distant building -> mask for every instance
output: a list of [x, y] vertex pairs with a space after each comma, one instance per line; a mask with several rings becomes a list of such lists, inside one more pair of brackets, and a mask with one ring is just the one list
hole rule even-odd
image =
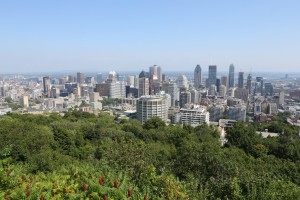
[[252, 75], [250, 74], [248, 74], [247, 81], [247, 89], [250, 96], [252, 93]]
[[235, 87], [234, 80], [234, 72], [235, 68], [233, 64], [232, 63], [229, 67], [229, 88], [231, 88]]
[[244, 72], [239, 72], [238, 83], [238, 88], [244, 88]]
[[97, 76], [97, 83], [102, 83], [103, 82], [103, 78], [102, 73], [98, 73]]
[[50, 97], [51, 83], [50, 79], [47, 75], [47, 77], [43, 77], [43, 93], [45, 97]]
[[238, 99], [242, 99], [246, 104], [248, 101], [248, 95], [249, 97], [248, 92], [249, 91], [245, 88], [237, 88], [234, 93], [234, 97]]
[[181, 123], [193, 126], [193, 127], [204, 124], [205, 123], [209, 124], [209, 112], [206, 111], [206, 108], [202, 107], [198, 107], [198, 108], [191, 109], [187, 109], [181, 108], [180, 111], [181, 119]]
[[229, 107], [227, 108], [227, 112], [226, 112], [229, 118], [233, 120], [242, 121], [246, 121], [246, 106], [240, 105], [241, 106], [237, 106]]
[[139, 97], [147, 95], [151, 94], [150, 93], [149, 89], [150, 91], [149, 79], [144, 71], [142, 71], [139, 76], [139, 82], [138, 91], [138, 95]]
[[229, 85], [228, 82], [228, 77], [226, 76], [222, 76], [221, 79], [221, 85], [224, 85], [226, 88], [227, 90]]
[[166, 99], [162, 97], [158, 96], [153, 96], [147, 95], [149, 96], [142, 96], [138, 99], [137, 104], [137, 119], [143, 123], [149, 119], [156, 116], [160, 118], [164, 121], [166, 122], [167, 120], [168, 110], [166, 104]]
[[272, 83], [265, 83], [264, 86], [265, 87], [264, 90], [264, 94], [269, 96], [273, 96], [273, 87]]
[[188, 80], [186, 76], [184, 75], [182, 75], [178, 77], [176, 81], [178, 87], [181, 88], [188, 88]]
[[200, 88], [202, 81], [202, 70], [200, 66], [201, 65], [197, 65], [194, 71], [194, 84], [195, 88], [198, 88], [196, 89]]
[[79, 84], [83, 84], [84, 82], [84, 74], [81, 72], [77, 72], [77, 83]]
[[217, 70], [217, 66], [215, 65], [210, 65], [209, 68], [208, 77], [206, 87], [210, 87], [212, 85], [216, 85], [216, 80]]
[[20, 105], [24, 108], [28, 108], [29, 107], [28, 96], [22, 96], [20, 100]]

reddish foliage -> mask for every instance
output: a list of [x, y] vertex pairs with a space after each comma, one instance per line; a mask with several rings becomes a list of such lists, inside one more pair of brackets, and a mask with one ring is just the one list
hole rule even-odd
[[144, 196], [144, 200], [147, 200], [147, 196], [145, 194]]
[[128, 197], [131, 197], [133, 193], [131, 189], [129, 187], [127, 193], [128, 191]]
[[5, 199], [5, 200], [9, 200], [9, 198], [8, 194], [6, 194]]
[[102, 186], [104, 183], [105, 177], [103, 175], [101, 179], [99, 179], [99, 184]]
[[21, 177], [22, 183], [24, 180], [24, 175], [22, 175]]
[[33, 179], [30, 175], [29, 180], [29, 182], [32, 182]]
[[40, 198], [40, 200], [45, 200], [43, 195], [41, 195]]
[[26, 196], [29, 197], [31, 193], [29, 189], [27, 189], [26, 192]]
[[83, 183], [83, 190], [86, 191], [87, 189], [87, 184], [85, 183]]
[[114, 182], [114, 188], [118, 189], [118, 183], [116, 179]]
[[108, 197], [106, 196], [105, 195], [103, 199], [105, 200], [108, 200]]

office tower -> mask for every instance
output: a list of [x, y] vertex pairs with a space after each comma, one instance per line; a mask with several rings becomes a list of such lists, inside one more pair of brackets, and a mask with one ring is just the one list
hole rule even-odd
[[246, 104], [248, 101], [248, 90], [245, 88], [237, 88], [234, 93], [234, 97], [240, 99], [242, 99]]
[[54, 86], [51, 87], [50, 96], [52, 98], [57, 98], [59, 95], [59, 89]]
[[260, 93], [262, 96], [264, 92], [263, 77], [256, 77], [255, 90], [255, 95], [258, 93]]
[[177, 78], [176, 82], [178, 87], [181, 88], [188, 88], [188, 81], [186, 76], [185, 75], [181, 75]]
[[249, 95], [251, 95], [252, 91], [252, 75], [250, 74], [248, 74], [247, 81], [247, 87]]
[[118, 78], [117, 77], [117, 73], [114, 71], [110, 71], [108, 75], [108, 77], [106, 81], [105, 82], [107, 83], [116, 82]]
[[235, 86], [234, 81], [234, 70], [235, 68], [233, 64], [232, 63], [229, 67], [229, 88], [233, 88]]
[[168, 93], [170, 94], [171, 98], [171, 106], [176, 106], [176, 105], [179, 100], [179, 91], [178, 87], [176, 83], [172, 83], [168, 85]]
[[149, 82], [149, 78], [146, 77], [146, 73], [143, 71], [142, 71], [139, 76], [139, 81], [138, 92], [138, 96], [140, 97], [145, 95], [149, 95], [150, 94], [149, 91], [150, 90], [149, 87], [150, 87]]
[[135, 77], [133, 76], [128, 76], [127, 79], [127, 85], [131, 87], [134, 87], [134, 83], [135, 79], [134, 81]]
[[157, 77], [159, 82], [163, 81], [162, 75], [163, 77], [162, 70], [162, 69], [159, 65], [157, 68]]
[[181, 108], [185, 107], [186, 104], [191, 104], [191, 93], [187, 91], [183, 91], [185, 92], [181, 92], [180, 95], [179, 103], [180, 107]]
[[210, 65], [209, 68], [208, 78], [207, 81], [207, 85], [206, 85], [208, 89], [211, 85], [216, 85], [216, 80], [217, 70], [217, 66], [215, 65]]
[[155, 65], [152, 65], [154, 66], [150, 66], [149, 69], [149, 73], [150, 77], [154, 75], [155, 76], [157, 77], [157, 67], [159, 66]]
[[138, 88], [139, 80], [139, 75], [135, 75], [137, 76], [134, 76], [134, 87], [137, 88]]
[[72, 83], [75, 82], [74, 76], [70, 75], [68, 77], [68, 82]]
[[227, 89], [228, 87], [228, 77], [226, 76], [222, 76], [221, 79], [221, 85], [224, 85]]
[[118, 81], [114, 82], [108, 83], [109, 87], [109, 93], [108, 97], [111, 98], [119, 98], [117, 99], [125, 98], [126, 96], [126, 89], [125, 85], [126, 86], [125, 82], [121, 81]]
[[149, 119], [150, 119], [153, 117], [158, 117], [162, 119], [163, 121], [167, 121], [167, 117], [168, 115], [167, 111], [166, 101], [164, 97], [156, 96], [141, 96], [137, 101], [137, 119], [143, 123]]
[[209, 86], [208, 91], [208, 95], [212, 95], [210, 96], [216, 95], [216, 85], [213, 84]]
[[88, 84], [94, 84], [95, 82], [95, 78], [93, 77], [86, 77], [85, 79], [85, 83]]
[[103, 78], [102, 73], [98, 73], [97, 76], [97, 83], [102, 83], [103, 82]]
[[84, 83], [84, 74], [81, 72], [77, 72], [77, 83], [82, 84]]
[[195, 88], [199, 89], [201, 85], [202, 81], [202, 70], [200, 66], [201, 65], [197, 65], [194, 71], [194, 84]]
[[216, 80], [216, 91], [219, 92], [221, 84], [221, 81], [218, 77]]
[[225, 85], [221, 85], [220, 87], [219, 96], [224, 97], [226, 96], [227, 89]]
[[239, 72], [238, 81], [238, 88], [244, 88], [244, 72]]
[[166, 79], [166, 75], [164, 74], [162, 74], [162, 81], [164, 81], [165, 83]]
[[194, 89], [190, 91], [191, 95], [191, 102], [194, 104], [200, 104], [201, 97], [201, 93], [197, 90]]
[[47, 76], [48, 77], [43, 77], [43, 91], [44, 89], [43, 93], [45, 97], [50, 97], [50, 89], [51, 91], [50, 84], [51, 86], [50, 82], [50, 78]]
[[265, 85], [264, 94], [269, 96], [273, 96], [273, 87], [272, 83], [266, 83], [265, 82], [264, 87]]

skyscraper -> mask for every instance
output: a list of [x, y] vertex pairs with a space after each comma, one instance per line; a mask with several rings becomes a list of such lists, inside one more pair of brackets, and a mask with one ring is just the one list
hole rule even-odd
[[209, 68], [209, 72], [207, 82], [207, 87], [211, 86], [212, 85], [216, 85], [216, 81], [217, 67], [216, 65], [210, 65]]
[[202, 70], [200, 66], [201, 65], [197, 65], [194, 71], [194, 84], [195, 88], [200, 88], [200, 87], [202, 80]]
[[50, 84], [50, 79], [47, 75], [47, 77], [43, 77], [43, 88], [45, 97], [50, 97], [50, 89], [51, 91]]
[[232, 63], [229, 67], [229, 88], [233, 88], [234, 86], [234, 68], [235, 68], [233, 64]]
[[149, 92], [149, 79], [144, 71], [142, 71], [139, 76], [139, 80], [138, 93], [138, 97], [145, 96], [143, 95], [147, 95], [151, 94]]
[[82, 84], [84, 83], [84, 74], [81, 72], [77, 72], [77, 83]]
[[226, 76], [222, 76], [221, 79], [221, 85], [224, 85], [227, 89], [228, 87], [228, 77]]
[[238, 88], [244, 88], [244, 72], [239, 72], [238, 83]]
[[157, 77], [159, 82], [161, 82], [163, 80], [162, 77], [162, 68], [159, 66], [157, 66]]
[[249, 72], [247, 79], [247, 87], [249, 95], [251, 95], [252, 89], [252, 76]]

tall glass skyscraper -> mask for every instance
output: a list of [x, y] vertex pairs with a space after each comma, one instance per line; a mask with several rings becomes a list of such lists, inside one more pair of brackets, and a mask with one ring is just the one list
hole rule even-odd
[[195, 88], [200, 88], [200, 87], [202, 80], [202, 70], [200, 66], [201, 65], [197, 65], [194, 71], [194, 84]]
[[216, 65], [210, 65], [209, 68], [209, 72], [207, 82], [207, 87], [210, 87], [212, 85], [216, 85], [216, 81], [217, 67]]
[[238, 83], [238, 88], [244, 88], [244, 72], [239, 72]]
[[229, 88], [233, 88], [234, 86], [234, 66], [232, 63], [229, 67]]

